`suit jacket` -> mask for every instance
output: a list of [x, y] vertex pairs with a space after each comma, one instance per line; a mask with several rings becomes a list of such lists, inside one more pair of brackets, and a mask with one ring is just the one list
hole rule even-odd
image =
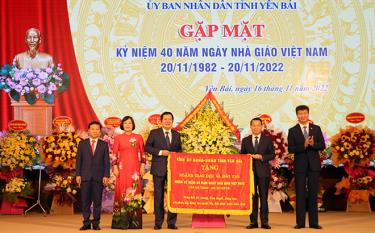
[[174, 130], [171, 130], [172, 137], [170, 147], [171, 148], [167, 149], [167, 142], [162, 128], [158, 128], [160, 129], [155, 129], [151, 131], [145, 145], [145, 151], [152, 154], [151, 174], [159, 176], [164, 176], [167, 174], [167, 170], [168, 156], [159, 156], [159, 152], [162, 150], [168, 150], [172, 152], [182, 152], [180, 134]]
[[241, 149], [241, 154], [258, 154], [262, 155], [263, 159], [264, 160], [259, 160], [253, 159], [253, 170], [255, 174], [259, 177], [270, 177], [270, 168], [269, 161], [274, 159], [275, 155], [273, 143], [271, 138], [263, 134], [261, 134], [257, 153], [255, 150], [252, 141], [252, 135], [246, 137], [242, 140]]
[[110, 177], [110, 170], [109, 149], [108, 144], [102, 140], [98, 139], [95, 151], [93, 155], [90, 143], [90, 139], [87, 139], [80, 142], [78, 148], [76, 162], [76, 176], [81, 176], [82, 181], [89, 181], [92, 177], [94, 181], [102, 182], [103, 177]]
[[294, 153], [294, 168], [295, 172], [316, 171], [320, 171], [321, 167], [319, 151], [324, 150], [325, 148], [325, 143], [323, 135], [321, 130], [319, 126], [313, 124], [309, 124], [309, 136], [313, 136], [314, 141], [314, 145], [306, 147], [305, 149], [304, 145], [305, 139], [303, 133], [299, 124], [298, 124], [293, 127], [289, 129], [288, 136], [288, 150], [290, 153]]

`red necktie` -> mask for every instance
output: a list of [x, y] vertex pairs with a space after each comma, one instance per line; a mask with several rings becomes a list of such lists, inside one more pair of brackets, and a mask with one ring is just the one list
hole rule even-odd
[[93, 155], [94, 155], [95, 149], [95, 145], [96, 141], [94, 140], [92, 140], [91, 145], [91, 147]]

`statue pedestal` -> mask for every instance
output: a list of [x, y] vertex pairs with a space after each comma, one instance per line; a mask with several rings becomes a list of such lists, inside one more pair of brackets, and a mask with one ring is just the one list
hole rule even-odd
[[47, 104], [43, 99], [39, 99], [34, 105], [29, 105], [26, 101], [22, 95], [19, 102], [11, 100], [11, 106], [13, 107], [14, 117], [15, 120], [24, 120], [27, 124], [27, 128], [32, 134], [37, 135], [48, 135], [52, 133], [52, 122], [53, 124], [52, 113], [54, 104]]

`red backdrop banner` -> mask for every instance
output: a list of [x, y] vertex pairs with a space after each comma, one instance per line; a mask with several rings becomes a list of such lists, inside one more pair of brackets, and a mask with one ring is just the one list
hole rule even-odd
[[226, 155], [208, 154], [186, 153], [170, 153], [168, 165], [168, 207], [172, 212], [179, 213], [210, 214], [220, 214], [247, 215], [251, 214], [252, 203], [253, 183], [252, 161], [250, 156], [236, 154]]
[[[53, 113], [56, 116], [64, 115], [72, 117], [74, 127], [86, 129], [88, 123], [92, 120], [97, 120], [97, 116], [93, 110], [85, 92], [76, 61], [70, 29], [67, 5], [66, 0], [56, 0], [52, 1], [46, 0], [0, 0], [0, 32], [1, 30], [0, 43], [1, 48], [0, 57], [0, 65], [11, 64], [15, 55], [27, 49], [24, 39], [26, 30], [32, 27], [38, 28], [41, 32], [42, 40], [40, 51], [48, 53], [53, 56], [55, 64], [61, 63], [63, 70], [69, 74], [70, 78], [70, 85], [67, 91], [57, 96]], [[1, 103], [0, 122], [1, 130], [7, 129], [8, 122], [13, 118], [9, 97], [4, 91], [0, 91], [0, 105]]]

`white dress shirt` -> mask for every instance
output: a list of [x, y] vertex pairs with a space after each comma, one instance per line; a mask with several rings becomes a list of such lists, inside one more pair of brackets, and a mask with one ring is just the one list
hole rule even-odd
[[252, 141], [254, 149], [255, 149], [255, 137], [258, 137], [258, 145], [259, 147], [260, 137], [261, 139], [261, 134], [257, 134], [259, 135], [252, 135]]
[[[163, 128], [162, 127], [164, 137], [166, 137], [166, 132], [169, 132], [168, 135], [170, 141], [170, 145], [172, 141], [172, 132], [170, 128], [170, 130], [166, 130]], [[162, 154], [162, 150], [160, 150], [158, 154], [160, 157]]]
[[309, 135], [309, 123], [305, 124], [305, 125], [300, 123], [299, 124], [301, 128], [302, 133], [304, 133], [304, 127], [306, 126], [307, 135]]

